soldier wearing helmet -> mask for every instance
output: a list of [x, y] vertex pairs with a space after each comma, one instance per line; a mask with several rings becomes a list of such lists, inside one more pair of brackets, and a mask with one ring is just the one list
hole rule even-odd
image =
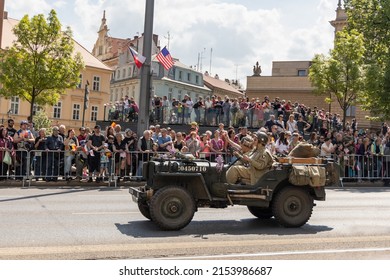
[[268, 141], [268, 136], [263, 132], [257, 132], [253, 134], [255, 148], [250, 155], [243, 155], [240, 160], [241, 164], [235, 165], [229, 168], [226, 173], [226, 177], [227, 183], [231, 184], [235, 184], [238, 182], [248, 183], [249, 184], [254, 185], [267, 170], [272, 166], [273, 162], [273, 158], [269, 151], [265, 147]]

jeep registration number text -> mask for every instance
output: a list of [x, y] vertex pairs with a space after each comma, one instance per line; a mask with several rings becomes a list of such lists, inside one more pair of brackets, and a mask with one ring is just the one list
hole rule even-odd
[[187, 172], [205, 172], [207, 171], [207, 167], [205, 166], [179, 166], [178, 169], [178, 171]]

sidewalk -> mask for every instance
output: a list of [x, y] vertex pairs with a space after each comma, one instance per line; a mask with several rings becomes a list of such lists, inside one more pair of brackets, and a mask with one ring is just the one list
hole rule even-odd
[[50, 181], [51, 182], [41, 181], [37, 181], [33, 180], [30, 185], [28, 180], [24, 181], [8, 180], [0, 181], [0, 188], [22, 188], [20, 187], [29, 188], [27, 187], [36, 188], [90, 188], [88, 187], [95, 188], [102, 188], [100, 187], [106, 188], [110, 187], [111, 188], [127, 188], [131, 186], [141, 186], [145, 183], [141, 181], [121, 181], [115, 185], [115, 181], [107, 182], [100, 182], [96, 183], [95, 181], [90, 183], [85, 180], [81, 181], [77, 180], [66, 181], [64, 180], [60, 180], [56, 182]]
[[[54, 182], [38, 181], [32, 180], [30, 186], [28, 180], [26, 180], [23, 185], [23, 181], [9, 180], [0, 181], [0, 188], [14, 188], [23, 187], [28, 188], [29, 186], [33, 188], [86, 188], [90, 187], [95, 188], [106, 187], [115, 188], [115, 183], [114, 181], [108, 182], [98, 182], [100, 183], [93, 182], [89, 183], [85, 180], [80, 181], [76, 180], [67, 181], [61, 180]], [[380, 180], [371, 182], [368, 180], [364, 180], [361, 182], [343, 182], [343, 184], [338, 186], [327, 186], [324, 188], [348, 188], [371, 187], [379, 187], [390, 188], [390, 186], [384, 186], [384, 182]], [[143, 181], [120, 181], [116, 186], [118, 188], [125, 188], [144, 185], [146, 183]]]

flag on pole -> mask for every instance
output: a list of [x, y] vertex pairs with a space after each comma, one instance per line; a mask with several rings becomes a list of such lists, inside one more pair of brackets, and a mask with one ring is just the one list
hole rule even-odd
[[132, 55], [135, 63], [138, 68], [140, 68], [142, 66], [146, 59], [147, 58], [139, 54], [135, 50], [130, 47], [129, 48], [130, 52]]
[[166, 70], [169, 70], [174, 64], [173, 60], [169, 52], [165, 46], [156, 57], [159, 62], [163, 65]]

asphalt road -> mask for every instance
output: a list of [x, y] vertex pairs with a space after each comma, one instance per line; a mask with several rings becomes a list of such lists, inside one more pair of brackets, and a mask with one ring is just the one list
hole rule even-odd
[[245, 207], [235, 206], [224, 209], [199, 209], [191, 223], [184, 229], [174, 232], [163, 232], [140, 214], [127, 189], [99, 188], [94, 189], [74, 188], [23, 189], [19, 188], [0, 188], [0, 215], [1, 219], [0, 236], [0, 259], [121, 259], [125, 258], [136, 259], [142, 258], [163, 259], [320, 259], [361, 259], [390, 260], [390, 188], [370, 187], [327, 189], [327, 201], [318, 202], [308, 223], [301, 228], [289, 229], [279, 226], [273, 219], [262, 221], [252, 216]]

